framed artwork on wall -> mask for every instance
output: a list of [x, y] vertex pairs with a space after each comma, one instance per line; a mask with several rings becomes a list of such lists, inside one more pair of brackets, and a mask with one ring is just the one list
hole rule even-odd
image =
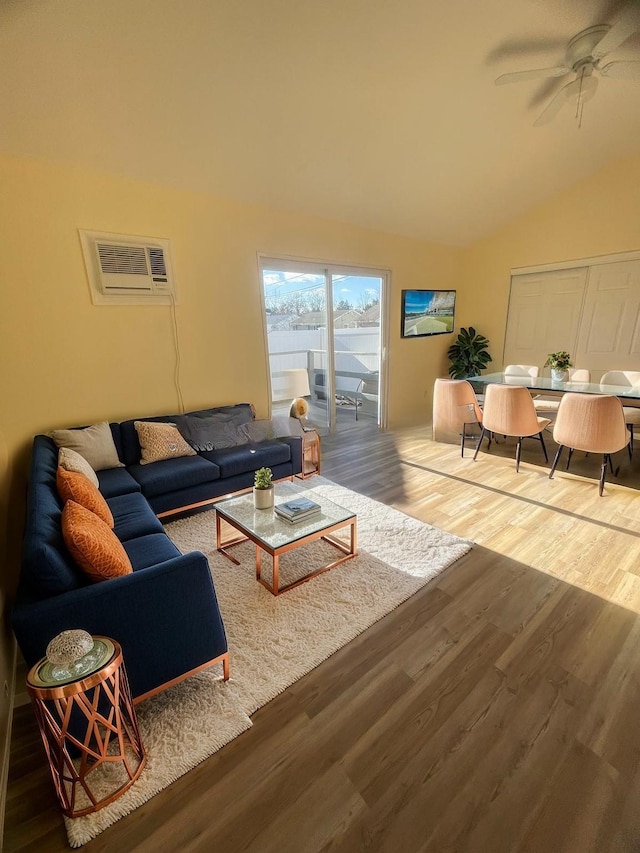
[[456, 290], [410, 290], [402, 290], [401, 323], [401, 337], [417, 337], [451, 333], [454, 329], [454, 322]]

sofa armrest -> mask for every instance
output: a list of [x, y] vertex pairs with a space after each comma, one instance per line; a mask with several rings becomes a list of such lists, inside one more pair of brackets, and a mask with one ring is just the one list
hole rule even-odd
[[302, 472], [303, 444], [303, 437], [299, 436], [284, 436], [277, 439], [279, 441], [289, 444], [291, 449], [291, 454], [292, 472], [294, 475]]
[[94, 635], [104, 635], [117, 640], [121, 645], [133, 696], [139, 696], [227, 652], [227, 642], [207, 559], [201, 552], [192, 552], [130, 574], [28, 604], [17, 605], [12, 614], [13, 628], [26, 661], [29, 667], [44, 655], [48, 642], [62, 630], [81, 628]]

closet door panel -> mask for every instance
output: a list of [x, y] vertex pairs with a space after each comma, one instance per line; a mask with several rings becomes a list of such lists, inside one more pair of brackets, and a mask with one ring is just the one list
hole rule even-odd
[[559, 271], [512, 276], [504, 355], [504, 364], [535, 364], [542, 367], [549, 353], [560, 350], [575, 351], [588, 270], [584, 267]]
[[584, 314], [575, 359], [595, 371], [638, 369], [640, 353], [640, 329], [638, 323], [640, 307], [640, 261], [629, 261], [595, 266], [590, 268]]

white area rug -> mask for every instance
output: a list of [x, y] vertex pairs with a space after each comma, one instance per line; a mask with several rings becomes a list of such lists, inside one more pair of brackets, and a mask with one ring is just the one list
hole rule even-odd
[[[195, 676], [140, 705], [137, 710], [142, 739], [148, 754], [147, 766], [134, 786], [116, 802], [87, 817], [65, 820], [71, 847], [78, 847], [139, 806], [251, 726], [250, 715], [405, 600], [469, 550], [472, 544], [317, 476], [299, 486], [311, 496], [321, 495], [357, 513], [359, 556], [276, 598], [255, 581], [255, 547], [248, 542], [234, 547], [233, 555], [242, 562], [238, 567], [215, 550], [215, 512], [211, 511], [167, 524], [166, 531], [181, 551], [202, 550], [209, 559], [229, 644], [231, 679], [226, 685], [222, 680], [221, 665]], [[282, 584], [295, 576], [297, 567], [323, 566], [336, 558], [336, 549], [320, 541], [289, 553], [280, 559]], [[263, 558], [263, 574], [268, 577], [269, 557]]]

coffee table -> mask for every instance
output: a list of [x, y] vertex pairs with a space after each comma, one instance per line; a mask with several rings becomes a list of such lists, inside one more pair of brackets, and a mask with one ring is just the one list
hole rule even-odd
[[[255, 510], [252, 493], [223, 500], [215, 504], [216, 516], [216, 549], [237, 565], [241, 563], [226, 550], [235, 545], [248, 540], [256, 544], [256, 580], [276, 596], [334, 568], [357, 554], [357, 519], [355, 513], [336, 504], [325, 498], [313, 495], [312, 499], [320, 505], [321, 509], [319, 514], [306, 521], [292, 523], [282, 519], [271, 509]], [[279, 558], [282, 554], [322, 538], [344, 554], [328, 565], [319, 568], [284, 586], [279, 586], [280, 576]], [[296, 487], [289, 483], [280, 483], [275, 485], [275, 504], [281, 503], [297, 496], [307, 494], [307, 490]], [[261, 577], [262, 552], [271, 555], [273, 563], [272, 585]], [[222, 521], [226, 522], [242, 535], [225, 542], [222, 541]], [[329, 534], [343, 527], [350, 527], [350, 541], [348, 545]]]

